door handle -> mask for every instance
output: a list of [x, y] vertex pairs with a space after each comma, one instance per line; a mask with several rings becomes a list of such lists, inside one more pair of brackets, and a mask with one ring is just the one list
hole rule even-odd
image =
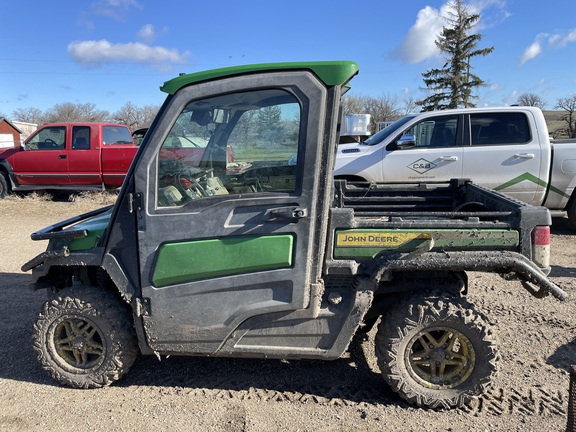
[[442, 161], [457, 161], [458, 159], [458, 157], [456, 156], [442, 156], [444, 157], [439, 157], [439, 160]]
[[67, 157], [67, 155], [63, 154], [64, 155], [59, 155], [58, 158], [61, 159], [66, 159]]
[[516, 159], [533, 159], [535, 156], [535, 154], [529, 153], [525, 153], [521, 154], [515, 154], [514, 157]]
[[268, 221], [281, 220], [288, 220], [295, 221], [307, 217], [308, 213], [306, 208], [298, 207], [281, 207], [277, 208], [274, 208], [267, 211], [265, 216]]

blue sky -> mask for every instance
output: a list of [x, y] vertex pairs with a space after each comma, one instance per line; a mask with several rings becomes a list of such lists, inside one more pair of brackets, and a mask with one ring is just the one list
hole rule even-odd
[[[296, 0], [281, 2], [255, 0], [233, 1], [81, 0], [73, 2], [54, 0], [49, 2], [3, 1], [0, 31], [0, 113], [10, 117], [14, 109], [32, 107], [46, 110], [60, 103], [94, 103], [98, 109], [114, 112], [127, 102], [140, 106], [161, 104], [165, 96], [158, 88], [163, 82], [183, 72], [187, 73], [233, 65], [281, 61], [332, 60], [354, 60], [360, 65], [360, 75], [353, 80], [351, 94], [378, 97], [384, 95], [422, 99], [422, 73], [443, 63], [433, 43], [444, 24], [441, 17], [446, 9], [447, 0], [388, 2], [382, 0], [344, 1]], [[514, 104], [522, 93], [535, 93], [547, 102], [546, 109], [552, 109], [558, 99], [576, 94], [576, 2], [572, 0], [464, 0], [470, 11], [480, 13], [482, 20], [475, 31], [483, 35], [479, 48], [494, 46], [494, 52], [486, 57], [477, 57], [472, 64], [475, 73], [489, 84], [479, 91], [478, 106]]]

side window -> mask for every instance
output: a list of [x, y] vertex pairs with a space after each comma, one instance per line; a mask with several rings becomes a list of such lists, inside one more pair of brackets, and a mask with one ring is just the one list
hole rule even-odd
[[103, 126], [102, 130], [103, 136], [103, 144], [107, 145], [110, 144], [132, 144], [133, 140], [130, 132], [128, 128], [123, 126]]
[[158, 171], [157, 202], [160, 207], [183, 205], [192, 200], [227, 194], [260, 194], [295, 191], [297, 183], [296, 166], [300, 127], [301, 108], [294, 96], [282, 90], [274, 89], [230, 94], [192, 102], [184, 108], [165, 139], [158, 155]]
[[479, 114], [470, 114], [471, 132], [471, 141], [472, 145], [500, 145], [528, 143], [531, 139], [529, 125], [525, 114], [521, 113], [483, 113]]
[[61, 150], [65, 148], [66, 136], [66, 128], [63, 126], [59, 127], [51, 127], [42, 129], [28, 140], [26, 144], [26, 150]]
[[458, 115], [450, 115], [431, 118], [426, 119], [414, 125], [402, 133], [405, 135], [413, 135], [416, 143], [415, 147], [452, 147], [456, 145], [456, 134], [458, 127]]
[[83, 150], [90, 149], [90, 126], [74, 126], [72, 134], [72, 150]]

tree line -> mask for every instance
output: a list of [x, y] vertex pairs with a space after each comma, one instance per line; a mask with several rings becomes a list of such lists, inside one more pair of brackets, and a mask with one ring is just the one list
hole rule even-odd
[[[43, 111], [37, 108], [19, 108], [14, 111], [10, 119], [14, 121], [36, 124], [40, 126], [47, 123], [68, 122], [108, 122], [119, 123], [127, 125], [132, 132], [142, 128], [149, 127], [157, 113], [160, 107], [157, 105], [148, 105], [139, 107], [130, 102], [123, 105], [118, 111], [111, 113], [109, 111], [97, 109], [96, 105], [92, 103], [72, 103], [68, 102], [54, 105], [53, 107]], [[8, 118], [7, 116], [0, 114], [0, 117]]]

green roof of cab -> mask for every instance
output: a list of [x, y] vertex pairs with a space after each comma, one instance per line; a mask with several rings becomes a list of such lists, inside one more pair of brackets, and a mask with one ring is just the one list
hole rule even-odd
[[297, 62], [271, 63], [236, 66], [217, 69], [182, 75], [166, 82], [160, 87], [162, 91], [172, 95], [181, 88], [188, 85], [210, 80], [238, 75], [250, 74], [264, 71], [305, 70], [310, 70], [320, 78], [324, 84], [329, 86], [342, 85], [346, 83], [359, 72], [359, 67], [355, 62], [349, 61], [317, 61], [315, 62]]

